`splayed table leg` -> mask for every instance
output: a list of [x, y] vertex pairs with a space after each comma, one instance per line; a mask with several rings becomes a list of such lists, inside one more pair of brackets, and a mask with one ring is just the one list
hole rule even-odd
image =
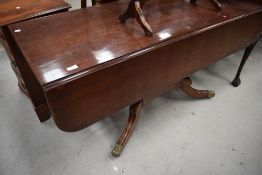
[[198, 98], [210, 98], [215, 96], [215, 92], [211, 90], [199, 90], [192, 88], [192, 80], [188, 77], [183, 80], [182, 79], [181, 87], [182, 91], [187, 95], [191, 97]]
[[142, 101], [140, 101], [130, 106], [129, 111], [129, 116], [127, 124], [124, 130], [118, 140], [113, 150], [112, 151], [112, 155], [115, 157], [119, 157], [121, 153], [128, 141], [133, 132], [139, 118], [142, 106]]

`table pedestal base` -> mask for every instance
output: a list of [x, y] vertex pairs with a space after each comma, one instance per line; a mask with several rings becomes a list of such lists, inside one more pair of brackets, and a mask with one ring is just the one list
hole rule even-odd
[[[143, 101], [140, 101], [130, 106], [129, 111], [129, 116], [127, 124], [125, 128], [115, 145], [111, 153], [113, 157], [119, 157], [132, 134], [134, 130], [140, 116], [141, 110], [143, 105]], [[215, 96], [215, 92], [211, 90], [198, 90], [191, 87], [192, 83], [192, 80], [188, 77], [181, 81], [181, 88], [183, 92], [189, 96], [196, 98], [202, 98], [200, 99], [206, 98], [210, 98]]]

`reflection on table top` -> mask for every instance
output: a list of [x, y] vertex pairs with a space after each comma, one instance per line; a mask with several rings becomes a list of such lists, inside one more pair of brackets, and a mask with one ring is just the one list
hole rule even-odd
[[41, 85], [45, 85], [63, 78], [71, 78], [95, 71], [105, 66], [111, 65], [147, 51], [154, 49], [162, 44], [171, 43], [183, 38], [188, 37], [247, 15], [262, 11], [262, 4], [253, 3], [246, 0], [226, 0], [222, 1], [222, 11], [217, 11], [209, 4], [204, 0], [199, 0], [197, 6], [192, 6], [187, 2], [183, 0], [152, 0], [145, 4], [144, 9], [145, 16], [152, 28], [154, 33], [153, 37], [145, 37], [143, 31], [134, 19], [129, 20], [124, 24], [120, 24], [117, 17], [127, 9], [127, 1], [121, 1], [77, 10], [24, 22], [12, 25], [9, 27], [25, 57]]

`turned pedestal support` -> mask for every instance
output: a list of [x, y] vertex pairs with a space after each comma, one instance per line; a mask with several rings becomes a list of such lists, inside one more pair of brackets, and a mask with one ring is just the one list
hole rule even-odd
[[[114, 157], [119, 157], [124, 148], [128, 141], [130, 137], [133, 132], [139, 118], [141, 110], [143, 103], [144, 102], [140, 101], [130, 106], [129, 111], [129, 116], [127, 124], [121, 135], [115, 145], [115, 146], [111, 152]], [[189, 78], [185, 78], [181, 83], [181, 88], [183, 92], [189, 96], [196, 98], [210, 98], [215, 96], [215, 92], [211, 90], [198, 90], [191, 87], [192, 83], [191, 79]]]

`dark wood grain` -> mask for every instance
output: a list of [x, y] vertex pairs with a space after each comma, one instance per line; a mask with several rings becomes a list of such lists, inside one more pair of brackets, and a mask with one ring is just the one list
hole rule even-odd
[[[215, 11], [206, 7], [204, 0], [199, 1], [198, 6], [194, 7], [182, 0], [166, 0], [159, 3], [156, 1], [150, 1], [145, 5], [144, 10], [146, 16], [155, 34], [153, 37], [148, 38], [144, 37], [143, 31], [138, 24], [134, 21], [126, 25], [120, 25], [117, 16], [126, 10], [126, 1], [113, 2], [100, 6], [96, 6], [73, 11], [67, 13], [39, 19], [9, 26], [11, 31], [18, 43], [33, 71], [41, 85], [46, 85], [51, 86], [57, 84], [63, 83], [63, 81], [90, 73], [91, 70], [95, 70], [109, 62], [113, 64], [138, 54], [151, 51], [168, 43], [173, 43], [184, 38], [206, 31], [237, 20], [261, 11], [261, 5], [244, 1], [231, 1], [223, 4], [223, 13]], [[71, 71], [65, 69], [77, 64], [78, 68]], [[18, 33], [13, 32], [18, 29], [22, 30]], [[180, 12], [183, 8], [183, 13]], [[52, 42], [52, 47], [49, 46]], [[41, 26], [36, 28], [35, 26]]]
[[21, 78], [26, 88], [25, 88], [37, 114], [39, 119], [41, 122], [45, 121], [50, 118], [50, 111], [49, 109], [41, 86], [34, 75], [25, 59], [23, 59], [23, 56], [9, 32], [6, 27], [2, 27], [4, 34], [6, 38], [6, 42], [8, 43], [8, 47], [10, 50], [10, 52], [15, 61], [16, 66], [19, 68], [20, 75], [17, 77], [21, 76]]
[[24, 1], [20, 0], [0, 0], [0, 26], [2, 26], [17, 22], [41, 16], [59, 11], [67, 9], [71, 7], [69, 4], [62, 0], [28, 0]]
[[25, 63], [24, 60], [21, 60], [18, 52], [15, 45], [10, 37], [7, 29], [7, 25], [13, 23], [22, 21], [53, 14], [67, 11], [71, 6], [65, 2], [61, 0], [54, 0], [50, 1], [46, 0], [29, 0], [25, 1], [15, 0], [0, 0], [0, 40], [10, 60], [11, 66], [18, 80], [18, 87], [32, 102], [40, 120], [42, 122], [46, 120], [50, 117], [50, 112], [45, 99], [43, 92], [41, 88], [37, 83], [34, 76], [27, 67], [24, 67]]
[[[223, 8], [222, 12], [215, 11], [203, 0], [199, 1], [197, 6], [192, 6], [183, 0], [165, 0], [163, 1], [149, 1], [144, 7], [144, 12], [155, 34], [151, 38], [145, 37], [140, 27], [135, 21], [131, 21], [124, 26], [119, 23], [117, 18], [126, 8], [126, 1], [121, 1], [42, 18], [9, 26], [9, 31], [21, 59], [34, 76], [34, 83], [41, 87], [57, 126], [64, 131], [76, 131], [84, 128], [106, 117], [120, 109], [140, 101], [146, 102], [150, 99], [181, 85], [183, 79], [234, 52], [251, 44], [261, 30], [262, 20], [262, 4], [249, 1], [225, 0], [222, 3]], [[19, 28], [22, 32], [13, 32]]]

